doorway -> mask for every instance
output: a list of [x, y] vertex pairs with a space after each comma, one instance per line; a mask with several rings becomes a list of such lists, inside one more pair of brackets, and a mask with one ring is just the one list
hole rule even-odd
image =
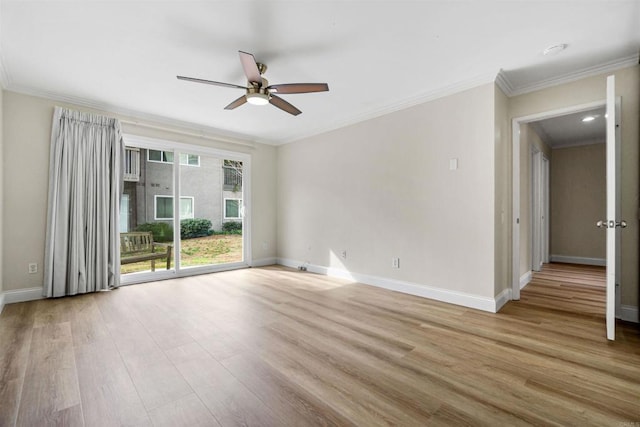
[[531, 145], [531, 160], [530, 165], [531, 177], [530, 181], [531, 185], [529, 190], [530, 196], [530, 243], [530, 263], [531, 271], [540, 271], [544, 263], [549, 263], [549, 243], [550, 239], [549, 232], [550, 213], [549, 211], [550, 175], [550, 165], [549, 156], [547, 155], [534, 145]]
[[[601, 101], [513, 119], [513, 231], [512, 298], [518, 300], [520, 296], [520, 289], [530, 282], [533, 271], [539, 271], [542, 264], [551, 261], [580, 263], [586, 261], [587, 256], [570, 258], [561, 253], [554, 254], [554, 231], [559, 228], [553, 225], [554, 209], [553, 175], [555, 171], [551, 144], [554, 139], [561, 142], [554, 148], [563, 149], [585, 145], [605, 142], [603, 136], [592, 137], [569, 132], [566, 122], [570, 120], [579, 120], [579, 124], [588, 124], [581, 120], [590, 115], [599, 115], [604, 119], [605, 100]], [[591, 234], [598, 232], [594, 224], [600, 219], [596, 217], [586, 225], [581, 223], [582, 228], [588, 227]], [[557, 137], [555, 127], [565, 131], [561, 138]], [[603, 135], [606, 128], [601, 128]]]

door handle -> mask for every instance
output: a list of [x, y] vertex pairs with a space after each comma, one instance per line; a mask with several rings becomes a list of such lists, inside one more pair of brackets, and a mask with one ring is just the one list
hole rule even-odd
[[627, 227], [627, 223], [624, 219], [619, 222], [603, 220], [599, 220], [598, 222], [597, 220], [596, 226], [599, 228], [614, 228], [616, 227], [625, 228]]

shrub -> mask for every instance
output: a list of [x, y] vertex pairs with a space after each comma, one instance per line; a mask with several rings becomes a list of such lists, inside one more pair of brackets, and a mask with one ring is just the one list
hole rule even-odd
[[154, 222], [152, 223], [145, 223], [141, 224], [136, 227], [135, 231], [147, 232], [151, 232], [153, 236], [154, 241], [159, 242], [173, 242], [173, 228], [169, 224], [162, 222]]
[[207, 236], [213, 234], [213, 231], [211, 230], [212, 224], [210, 220], [201, 218], [196, 218], [192, 219], [185, 219], [181, 220], [180, 225], [180, 233], [181, 239], [188, 239]]
[[241, 222], [229, 221], [231, 222], [226, 222], [222, 224], [222, 229], [224, 234], [242, 234], [242, 222]]

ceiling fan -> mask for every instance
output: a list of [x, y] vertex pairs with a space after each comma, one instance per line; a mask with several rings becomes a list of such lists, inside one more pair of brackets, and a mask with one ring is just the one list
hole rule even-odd
[[240, 61], [248, 82], [246, 87], [238, 85], [182, 76], [177, 76], [178, 80], [183, 80], [231, 88], [243, 89], [247, 92], [226, 106], [225, 109], [230, 110], [234, 109], [248, 102], [255, 105], [265, 105], [269, 103], [282, 110], [295, 116], [299, 115], [301, 111], [291, 104], [274, 94], [288, 94], [307, 93], [329, 91], [328, 84], [324, 83], [294, 83], [269, 85], [268, 80], [262, 76], [268, 67], [264, 64], [256, 62], [255, 57], [251, 54], [239, 50]]

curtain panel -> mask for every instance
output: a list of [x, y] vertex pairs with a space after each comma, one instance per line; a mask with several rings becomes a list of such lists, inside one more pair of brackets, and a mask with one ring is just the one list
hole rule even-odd
[[56, 107], [54, 113], [51, 138], [47, 226], [44, 269], [44, 296], [57, 297], [99, 291], [119, 286], [120, 266], [119, 239], [119, 207], [123, 184], [121, 161], [124, 157], [124, 146], [119, 121], [113, 118]]

